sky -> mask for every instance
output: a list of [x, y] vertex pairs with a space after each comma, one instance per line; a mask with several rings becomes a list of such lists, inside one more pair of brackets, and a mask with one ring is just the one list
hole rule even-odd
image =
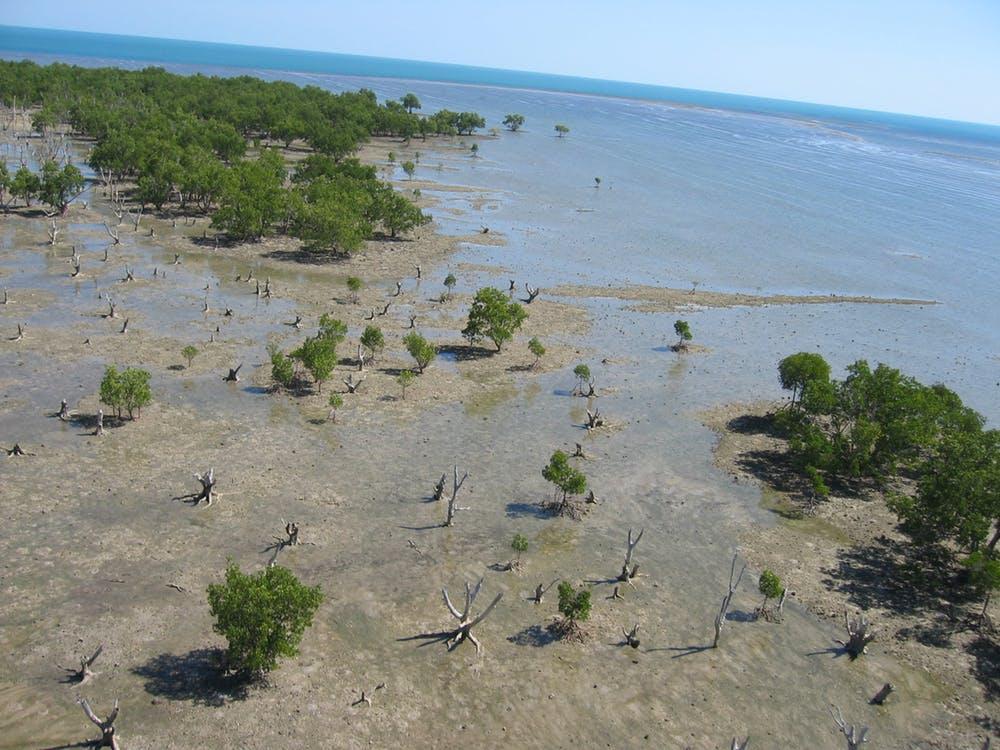
[[28, 4], [1, 0], [3, 24], [244, 44], [423, 60], [554, 73], [771, 97], [995, 124], [1000, 124], [1000, 0], [547, 0], [502, 0], [486, 3], [451, 0], [281, 0], [173, 0], [133, 7], [97, 0], [34, 0]]

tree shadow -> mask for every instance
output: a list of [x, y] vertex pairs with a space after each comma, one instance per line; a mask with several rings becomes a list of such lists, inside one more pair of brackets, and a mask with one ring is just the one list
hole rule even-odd
[[726, 425], [727, 431], [747, 435], [764, 435], [777, 438], [783, 437], [781, 430], [776, 426], [773, 412], [764, 415], [752, 414], [740, 415], [729, 420]]
[[645, 653], [653, 653], [663, 651], [677, 652], [670, 658], [675, 659], [697, 654], [705, 651], [712, 650], [712, 645], [691, 645], [682, 647], [661, 647], [644, 649]]
[[485, 358], [494, 356], [496, 352], [488, 348], [474, 345], [456, 344], [446, 344], [438, 347], [439, 354], [444, 354], [454, 358], [456, 361], [465, 361]]
[[518, 633], [508, 637], [507, 640], [513, 644], [521, 646], [544, 647], [558, 640], [558, 635], [549, 628], [539, 624], [535, 624], [527, 627]]
[[971, 669], [972, 675], [984, 686], [988, 699], [992, 701], [1000, 699], [1000, 646], [995, 639], [981, 635], [966, 647], [967, 652], [974, 658], [975, 662]]
[[145, 664], [131, 669], [132, 673], [146, 680], [144, 687], [147, 693], [176, 701], [190, 701], [198, 705], [219, 707], [230, 701], [243, 700], [247, 697], [249, 684], [246, 680], [227, 674], [224, 669], [225, 651], [219, 648], [195, 649], [183, 655], [162, 654], [151, 659]]
[[551, 512], [541, 505], [536, 503], [518, 502], [509, 502], [505, 508], [505, 513], [508, 518], [520, 518], [524, 517], [545, 518], [551, 517]]
[[319, 266], [326, 265], [336, 265], [347, 261], [348, 255], [330, 251], [319, 251], [300, 248], [295, 250], [283, 249], [276, 249], [263, 254], [265, 258], [283, 261], [288, 261], [302, 264]]

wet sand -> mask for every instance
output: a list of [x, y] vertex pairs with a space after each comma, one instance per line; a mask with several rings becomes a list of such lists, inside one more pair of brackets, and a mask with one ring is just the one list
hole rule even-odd
[[[710, 467], [692, 478], [685, 465], [709, 464], [707, 432], [668, 423], [612, 373], [632, 367], [630, 348], [593, 350], [597, 321], [585, 303], [594, 290], [548, 289], [530, 305], [527, 325], [500, 355], [467, 348], [459, 333], [471, 293], [490, 268], [452, 269], [448, 261], [458, 242], [503, 241], [495, 234], [451, 238], [426, 227], [406, 241], [375, 241], [351, 259], [317, 260], [284, 239], [232, 247], [195, 243], [207, 224], [144, 218], [155, 238], [125, 230], [107, 265], [100, 260], [107, 208], [96, 198], [88, 209], [72, 207], [60, 244], [47, 247], [40, 217], [4, 216], [0, 285], [10, 287], [13, 304], [0, 307], [1, 330], [28, 323], [24, 340], [0, 339], [0, 438], [36, 455], [0, 460], [4, 615], [0, 643], [0, 747], [50, 747], [94, 736], [74, 699], [81, 691], [101, 714], [120, 698], [119, 734], [125, 748], [224, 747], [431, 747], [470, 742], [485, 747], [728, 747], [732, 736], [750, 734], [756, 747], [840, 748], [826, 705], [836, 701], [850, 721], [869, 724], [880, 747], [959, 747], [974, 731], [944, 701], [960, 693], [878, 644], [867, 657], [851, 664], [831, 650], [840, 627], [792, 601], [781, 624], [748, 621], [759, 599], [752, 569], [737, 593], [719, 650], [706, 648], [736, 542], [758, 516], [759, 488], [737, 484]], [[327, 595], [298, 657], [284, 661], [265, 686], [235, 692], [216, 676], [220, 638], [212, 633], [204, 587], [220, 579], [227, 558], [256, 570], [286, 519], [299, 523], [305, 544], [282, 553], [280, 562]], [[344, 361], [321, 395], [269, 394], [265, 345], [273, 340], [287, 350], [313, 330], [324, 311], [349, 322]], [[108, 363], [140, 365], [152, 371], [155, 402], [142, 415], [99, 438], [89, 435], [101, 372]], [[503, 591], [502, 604], [477, 630], [485, 651], [400, 640], [450, 624], [439, 593], [485, 575], [484, 598]], [[589, 459], [578, 461], [600, 501], [581, 521], [550, 517], [538, 508], [551, 494], [539, 472], [552, 451], [582, 442]], [[554, 642], [546, 627], [557, 616], [554, 591], [538, 606], [526, 600], [536, 584], [560, 577], [593, 587], [594, 608], [584, 643]], [[389, 301], [386, 351], [331, 425], [325, 399], [355, 367], [350, 360], [367, 311]], [[401, 398], [393, 374], [410, 361], [400, 345], [411, 315], [444, 353]], [[608, 430], [583, 430], [587, 400], [570, 396], [573, 364], [604, 359], [598, 406], [612, 423]], [[445, 509], [428, 499], [436, 479], [456, 464], [471, 475], [455, 527], [441, 528]], [[644, 575], [610, 600], [629, 527], [647, 529], [636, 556]], [[59, 667], [100, 643], [105, 645], [95, 679], [81, 690], [63, 683]], [[191, 473], [215, 466], [220, 498], [208, 509], [172, 499], [194, 489]], [[510, 558], [514, 532], [530, 539], [521, 574], [491, 569]], [[896, 683], [901, 700], [885, 709], [866, 702], [886, 680]], [[275, 297], [261, 301], [239, 275], [271, 279]], [[131, 327], [99, 317], [111, 292]], [[453, 300], [435, 303], [449, 269], [461, 278]], [[367, 282], [358, 304], [347, 301], [346, 275], [360, 275]], [[535, 370], [525, 344], [537, 334], [549, 351]], [[621, 629], [639, 622], [642, 646], [622, 648]], [[65, 423], [51, 417], [63, 397], [82, 419]], [[69, 278], [73, 243], [84, 256], [82, 278]], [[202, 350], [188, 370], [179, 351], [190, 342]], [[242, 383], [221, 382], [227, 368], [242, 362]], [[136, 282], [121, 282], [125, 262], [135, 268]], [[496, 268], [494, 284], [506, 289], [504, 269]], [[403, 299], [390, 298], [397, 280], [403, 282]], [[364, 689], [374, 704], [354, 704]]]

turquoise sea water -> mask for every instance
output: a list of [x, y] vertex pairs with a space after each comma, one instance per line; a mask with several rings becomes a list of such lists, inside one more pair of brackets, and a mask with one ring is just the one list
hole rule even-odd
[[[997, 424], [1000, 410], [1000, 128], [686, 90], [395, 60], [197, 43], [0, 27], [0, 57], [135, 67], [159, 64], [173, 71], [278, 78], [338, 91], [366, 87], [389, 99], [413, 90], [428, 111], [444, 108], [479, 110], [496, 127], [508, 111], [526, 116], [524, 131], [480, 140], [480, 157], [424, 158], [416, 177], [472, 185], [489, 191], [492, 200], [472, 206], [463, 195], [444, 194], [434, 216], [446, 231], [469, 233], [486, 223], [510, 239], [503, 248], [468, 248], [460, 260], [496, 263], [542, 287], [567, 282], [594, 284], [644, 283], [685, 286], [697, 279], [705, 289], [773, 293], [838, 293], [921, 298], [941, 303], [922, 307], [848, 306], [772, 309], [742, 314], [714, 311], [689, 315], [701, 341], [716, 342], [743, 357], [739, 374], [726, 374], [729, 397], [776, 396], [775, 358], [800, 350], [817, 350], [839, 367], [859, 357], [890, 363], [924, 380], [946, 382]], [[568, 138], [554, 138], [552, 128], [557, 121], [571, 126]], [[666, 339], [674, 319], [657, 316]]]

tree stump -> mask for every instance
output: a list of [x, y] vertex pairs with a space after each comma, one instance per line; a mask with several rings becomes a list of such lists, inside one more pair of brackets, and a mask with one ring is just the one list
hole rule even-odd
[[831, 705], [830, 710], [831, 715], [838, 727], [839, 732], [843, 734], [847, 742], [847, 750], [860, 750], [861, 745], [868, 742], [867, 734], [869, 730], [868, 727], [858, 727], [854, 725], [847, 725], [838, 706]]
[[848, 641], [836, 640], [843, 646], [853, 660], [854, 659], [867, 652], [868, 644], [876, 638], [877, 630], [871, 626], [864, 614], [860, 614], [853, 622], [845, 609], [845, 626], [848, 636]]
[[94, 713], [86, 699], [80, 697], [78, 701], [88, 719], [100, 729], [102, 733], [102, 737], [93, 743], [96, 748], [108, 747], [112, 750], [120, 750], [115, 733], [114, 723], [119, 713], [119, 707], [118, 700], [116, 699], [113, 710], [103, 721]]

